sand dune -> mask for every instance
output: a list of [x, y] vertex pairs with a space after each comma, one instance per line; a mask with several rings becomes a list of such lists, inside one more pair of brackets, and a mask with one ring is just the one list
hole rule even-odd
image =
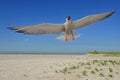
[[2, 55], [1, 53], [0, 58], [0, 80], [120, 80], [120, 57], [114, 57], [98, 55], [14, 55]]

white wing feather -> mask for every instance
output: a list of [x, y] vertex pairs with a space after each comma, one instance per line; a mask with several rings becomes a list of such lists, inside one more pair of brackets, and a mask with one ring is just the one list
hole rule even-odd
[[106, 18], [112, 15], [115, 11], [110, 11], [112, 12], [101, 13], [103, 14], [98, 14], [87, 16], [74, 22], [73, 23], [73, 29], [76, 29], [81, 28], [90, 24], [97, 22]]
[[9, 27], [9, 29], [14, 30], [17, 32], [27, 34], [56, 34], [60, 33], [64, 31], [64, 25], [60, 24], [40, 24], [38, 25], [29, 26], [15, 27]]

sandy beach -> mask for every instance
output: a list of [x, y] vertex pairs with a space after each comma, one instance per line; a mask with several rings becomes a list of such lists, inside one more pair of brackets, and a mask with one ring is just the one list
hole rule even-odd
[[120, 80], [120, 57], [111, 56], [93, 55], [37, 55], [39, 54], [34, 55], [30, 54], [31, 55], [18, 54], [20, 55], [14, 54], [0, 54], [0, 80]]

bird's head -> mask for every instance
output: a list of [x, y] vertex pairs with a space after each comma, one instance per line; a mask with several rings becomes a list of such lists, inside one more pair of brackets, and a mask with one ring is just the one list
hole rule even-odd
[[71, 21], [71, 17], [69, 16], [67, 16], [66, 19], [66, 21]]

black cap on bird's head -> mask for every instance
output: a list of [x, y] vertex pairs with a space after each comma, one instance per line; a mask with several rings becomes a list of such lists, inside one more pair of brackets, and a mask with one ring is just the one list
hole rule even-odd
[[66, 17], [67, 20], [71, 20], [71, 17], [69, 16]]

